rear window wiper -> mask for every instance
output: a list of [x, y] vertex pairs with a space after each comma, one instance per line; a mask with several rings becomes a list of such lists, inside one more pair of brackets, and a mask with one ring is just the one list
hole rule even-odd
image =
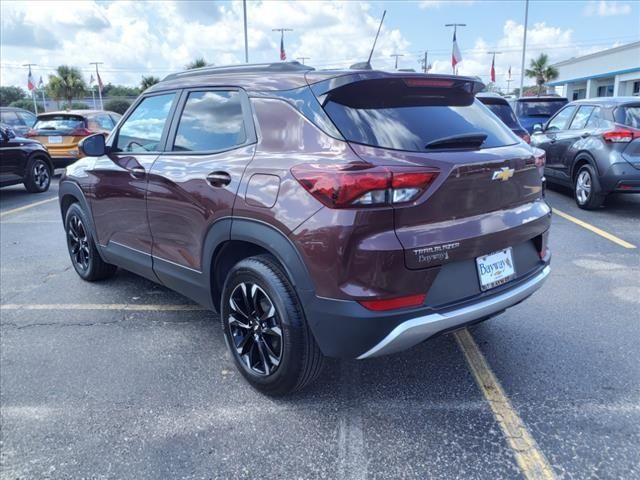
[[468, 133], [464, 134], [461, 134], [444, 137], [431, 141], [425, 145], [425, 149], [448, 148], [473, 148], [481, 146], [487, 138], [488, 135], [483, 133]]

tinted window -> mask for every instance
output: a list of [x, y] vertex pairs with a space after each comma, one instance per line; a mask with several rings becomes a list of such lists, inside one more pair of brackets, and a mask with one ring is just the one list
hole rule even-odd
[[494, 103], [485, 103], [486, 107], [490, 109], [501, 120], [508, 126], [512, 128], [518, 128], [519, 126], [518, 122], [512, 109], [508, 104]]
[[595, 107], [588, 120], [585, 128], [601, 128], [605, 122], [602, 116], [602, 112], [600, 107]]
[[32, 113], [28, 112], [17, 112], [18, 115], [22, 120], [24, 124], [30, 127], [34, 125], [36, 121], [36, 115]]
[[247, 139], [242, 111], [240, 92], [216, 91], [191, 92], [188, 97], [183, 111], [181, 115], [172, 151], [216, 151], [228, 149], [244, 144]]
[[160, 150], [160, 142], [166, 121], [175, 97], [174, 93], [169, 94], [159, 95], [145, 98], [135, 109], [122, 125], [119, 130], [115, 147], [116, 151], [127, 152], [152, 152]]
[[331, 92], [324, 105], [325, 110], [338, 129], [347, 140], [358, 143], [392, 149], [412, 151], [427, 151], [426, 145], [435, 141], [454, 136], [486, 136], [479, 146], [468, 148], [486, 148], [514, 144], [519, 141], [505, 125], [467, 92], [456, 88], [425, 88], [409, 86], [402, 81], [385, 79], [350, 83]]
[[8, 112], [2, 111], [4, 112], [0, 112], [0, 122], [11, 126], [20, 126], [23, 124], [15, 112], [10, 111]]
[[594, 106], [580, 106], [570, 125], [570, 129], [575, 130], [580, 129], [584, 129], [590, 116], [594, 109]]
[[568, 102], [562, 98], [557, 100], [526, 100], [517, 102], [516, 110], [517, 116], [528, 117], [550, 117], [558, 111], [563, 106]]
[[631, 105], [623, 106], [616, 108], [614, 113], [615, 121], [621, 124], [640, 129], [640, 104], [638, 105]]
[[55, 115], [40, 115], [37, 120], [33, 128], [39, 131], [52, 131], [66, 133], [70, 132], [75, 129], [85, 127], [85, 120], [82, 116], [66, 114], [57, 114]]
[[554, 118], [550, 120], [549, 124], [547, 125], [546, 130], [561, 130], [565, 129], [568, 121], [571, 117], [576, 109], [576, 107], [572, 105], [567, 107], [559, 112]]

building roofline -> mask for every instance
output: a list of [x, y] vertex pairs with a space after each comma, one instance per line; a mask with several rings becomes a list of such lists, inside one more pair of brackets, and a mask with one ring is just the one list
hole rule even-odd
[[584, 81], [591, 79], [595, 79], [611, 77], [618, 75], [640, 71], [640, 66], [635, 68], [602, 73], [589, 76], [570, 79], [562, 80], [558, 80], [551, 82], [546, 83], [547, 86], [556, 86], [565, 84], [570, 83], [574, 83]]
[[631, 43], [603, 50], [582, 56], [574, 57], [551, 65], [554, 67], [562, 66], [586, 59], [592, 58], [616, 52], [636, 47], [640, 47], [640, 41], [636, 41]]

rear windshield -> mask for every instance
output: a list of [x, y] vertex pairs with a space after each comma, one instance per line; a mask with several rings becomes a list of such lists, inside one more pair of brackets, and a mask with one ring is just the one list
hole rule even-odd
[[558, 99], [556, 100], [534, 100], [518, 101], [516, 104], [516, 115], [523, 117], [550, 117], [555, 114], [558, 110], [568, 102], [566, 99]]
[[38, 118], [33, 128], [37, 130], [48, 130], [60, 132], [69, 131], [86, 126], [85, 125], [85, 121], [83, 117], [75, 115], [53, 115], [49, 116], [43, 116]]
[[462, 135], [487, 135], [478, 148], [490, 148], [518, 143], [519, 139], [498, 119], [491, 115], [479, 101], [475, 101], [472, 95], [452, 89], [398, 88], [392, 88], [388, 85], [375, 85], [376, 81], [368, 81], [351, 84], [340, 88], [338, 94], [330, 93], [324, 105], [325, 111], [346, 139], [356, 143], [397, 150], [414, 151], [427, 151], [427, 144], [444, 138]]
[[483, 102], [485, 106], [495, 114], [502, 121], [511, 128], [519, 128], [518, 122], [512, 109], [508, 104], [504, 103], [485, 103]]
[[614, 116], [616, 122], [621, 124], [635, 128], [640, 129], [640, 104], [636, 105], [628, 105], [619, 107], [615, 109]]

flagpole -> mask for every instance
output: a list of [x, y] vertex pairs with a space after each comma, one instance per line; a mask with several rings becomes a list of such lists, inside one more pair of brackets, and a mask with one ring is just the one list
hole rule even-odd
[[249, 63], [248, 46], [247, 22], [247, 11], [246, 0], [243, 0], [243, 6], [244, 28], [244, 32], [245, 54], [245, 63]]
[[494, 80], [495, 74], [495, 56], [504, 53], [502, 52], [494, 51], [490, 51], [486, 53], [493, 56], [492, 57], [492, 68], [494, 77], [491, 77], [491, 82], [495, 82], [495, 78]]
[[101, 110], [104, 110], [104, 106], [102, 96], [101, 81], [98, 70], [98, 65], [105, 63], [103, 62], [90, 62], [90, 64], [95, 65], [97, 78], [96, 79], [98, 87], [99, 98], [100, 102], [100, 106]]
[[[454, 28], [454, 32], [453, 36], [454, 40], [454, 46], [457, 46], [457, 40], [456, 36], [457, 32], [457, 27], [459, 26], [464, 27], [468, 26], [466, 24], [458, 23], [452, 23], [450, 24], [445, 24], [445, 27], [452, 27]], [[452, 63], [452, 70], [454, 75], [457, 75], [457, 72], [456, 65], [453, 65], [453, 61]], [[458, 62], [456, 61], [456, 63], [460, 63]], [[459, 47], [458, 50], [459, 52]], [[452, 55], [453, 57], [453, 52]]]
[[[38, 114], [36, 97], [34, 96], [35, 84], [31, 83], [32, 87], [33, 88], [29, 88], [32, 98], [34, 106], [34, 111], [36, 115]], [[27, 66], [29, 70], [28, 79], [28, 87], [29, 87], [29, 82], [33, 82], [32, 81], [32, 77], [31, 66], [37, 66], [37, 64], [33, 64], [29, 63], [30, 64], [23, 64], [23, 66]]]
[[285, 58], [282, 58], [284, 51], [284, 33], [285, 31], [289, 32], [294, 30], [293, 29], [287, 28], [274, 28], [276, 29], [272, 29], [273, 32], [277, 31], [281, 33], [281, 48], [280, 53], [281, 61], [287, 60], [286, 59], [286, 52], [285, 54]]
[[521, 74], [519, 94], [518, 97], [523, 97], [523, 91], [525, 71], [525, 64], [526, 44], [527, 36], [528, 18], [528, 14], [529, 0], [525, 0], [525, 16], [524, 25], [523, 46], [521, 64]]

